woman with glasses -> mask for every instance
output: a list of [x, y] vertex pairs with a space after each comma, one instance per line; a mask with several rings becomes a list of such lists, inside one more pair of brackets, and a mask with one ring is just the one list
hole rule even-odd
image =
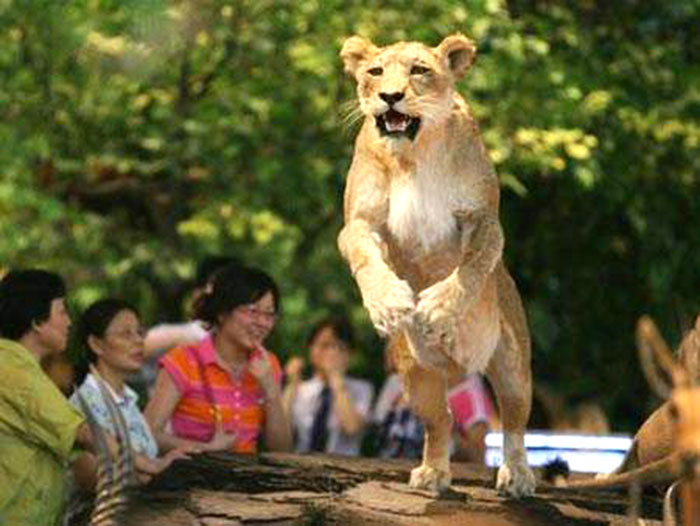
[[[131, 444], [134, 451], [150, 459], [162, 470], [174, 459], [184, 456], [183, 450], [172, 451], [168, 455], [159, 458], [159, 449], [148, 425], [138, 407], [138, 396], [126, 383], [127, 378], [139, 370], [144, 361], [144, 338], [139, 317], [135, 308], [128, 303], [118, 299], [107, 298], [93, 303], [81, 316], [78, 327], [79, 337], [84, 354], [78, 369], [78, 376], [83, 379], [78, 391], [101, 426], [116, 437], [116, 428], [100, 390], [96, 376], [100, 377], [106, 384], [127, 425]], [[74, 464], [75, 481], [83, 490], [92, 490], [96, 482], [96, 458], [91, 453], [83, 453]], [[74, 393], [70, 399], [71, 403], [80, 409], [78, 394]]]
[[209, 335], [199, 343], [176, 347], [162, 357], [154, 391], [145, 412], [159, 445], [163, 448], [199, 446], [203, 449], [253, 453], [259, 450], [261, 441], [268, 450], [284, 451], [292, 448], [291, 428], [282, 406], [280, 387], [281, 369], [276, 356], [265, 349], [263, 343], [276, 322], [280, 299], [277, 286], [270, 276], [260, 270], [231, 265], [216, 272], [207, 291], [200, 297], [195, 306], [195, 317], [205, 323], [210, 330]]
[[298, 357], [291, 358], [286, 367], [288, 382], [285, 392], [285, 404], [290, 414], [297, 440], [296, 449], [300, 453], [321, 452], [351, 456], [359, 455], [365, 427], [370, 411], [373, 395], [373, 387], [368, 381], [349, 376], [347, 372], [354, 351], [352, 327], [346, 317], [334, 317], [322, 320], [313, 327], [307, 341], [310, 361], [313, 368], [313, 378], [301, 381], [302, 360]]

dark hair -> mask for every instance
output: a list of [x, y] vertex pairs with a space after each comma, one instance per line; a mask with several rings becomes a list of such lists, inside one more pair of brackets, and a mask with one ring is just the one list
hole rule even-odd
[[195, 305], [194, 313], [196, 317], [210, 326], [217, 326], [219, 317], [230, 312], [240, 306], [255, 302], [269, 292], [272, 293], [276, 312], [280, 311], [280, 295], [278, 287], [273, 279], [266, 273], [259, 269], [241, 266], [236, 263], [217, 270], [214, 274], [211, 281], [211, 290], [202, 295]]
[[79, 384], [81, 384], [89, 369], [89, 365], [97, 362], [97, 356], [91, 348], [88, 341], [91, 336], [102, 338], [110, 324], [119, 313], [125, 311], [130, 311], [138, 316], [138, 312], [134, 306], [127, 302], [119, 299], [111, 298], [106, 298], [97, 301], [90, 305], [82, 314], [78, 322], [77, 341], [82, 350], [79, 362], [76, 367], [76, 376]]
[[38, 324], [50, 319], [52, 300], [66, 297], [66, 290], [65, 281], [56, 273], [35, 269], [10, 271], [0, 282], [0, 336], [14, 340], [19, 340], [31, 329], [33, 324]]
[[342, 315], [337, 315], [325, 318], [324, 318], [313, 326], [306, 342], [306, 346], [310, 347], [316, 338], [322, 330], [328, 328], [332, 330], [336, 338], [338, 339], [346, 345], [348, 349], [352, 349], [354, 346], [354, 335], [352, 327], [346, 316]]
[[227, 256], [205, 256], [199, 263], [197, 267], [194, 286], [197, 287], [204, 287], [217, 271], [225, 267], [233, 265], [243, 266], [238, 258]]

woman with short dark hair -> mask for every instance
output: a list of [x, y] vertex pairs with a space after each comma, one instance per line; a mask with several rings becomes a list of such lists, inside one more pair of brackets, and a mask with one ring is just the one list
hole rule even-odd
[[[65, 305], [66, 288], [62, 278], [54, 273], [34, 269], [9, 272], [0, 282], [0, 406], [0, 524], [29, 524], [54, 525], [59, 523], [65, 499], [66, 485], [65, 473], [71, 452], [76, 443], [91, 450], [96, 450], [95, 441], [88, 425], [79, 411], [72, 406], [40, 367], [40, 359], [65, 351], [71, 321]], [[140, 454], [135, 459], [136, 468], [143, 473], [156, 474], [160, 469]]]
[[[198, 299], [194, 315], [211, 327], [210, 335], [198, 344], [177, 347], [168, 352], [160, 361], [161, 369], [156, 380], [155, 390], [145, 411], [160, 447], [165, 448], [199, 445], [203, 450], [227, 450], [252, 453], [258, 451], [261, 439], [269, 450], [287, 450], [291, 448], [291, 429], [281, 403], [280, 385], [281, 371], [277, 357], [263, 347], [263, 342], [273, 327], [279, 311], [280, 294], [277, 286], [270, 276], [261, 270], [232, 265], [216, 272], [207, 291]], [[170, 430], [165, 429], [170, 422]]]
[[300, 357], [293, 357], [287, 364], [288, 383], [285, 394], [285, 404], [290, 415], [297, 440], [296, 450], [303, 453], [320, 452], [356, 456], [360, 454], [360, 448], [373, 397], [373, 386], [365, 380], [349, 376], [347, 372], [354, 349], [353, 331], [349, 321], [343, 315], [324, 319], [314, 326], [307, 341], [310, 362], [313, 368], [313, 377], [305, 381], [301, 381], [301, 367], [303, 363]]
[[[80, 386], [69, 401], [78, 409], [82, 408], [80, 397], [100, 426], [116, 437], [117, 426], [104, 398], [99, 384], [100, 380], [105, 383], [127, 427], [131, 446], [134, 451], [151, 459], [162, 469], [169, 465], [174, 459], [184, 457], [184, 452], [174, 450], [164, 457], [158, 457], [159, 450], [151, 431], [139, 408], [137, 393], [126, 384], [127, 378], [140, 370], [144, 361], [144, 338], [140, 318], [135, 307], [122, 299], [106, 298], [94, 302], [83, 312], [78, 323], [78, 337], [83, 353], [78, 372]], [[74, 465], [75, 480], [80, 488], [90, 491], [94, 489], [97, 481], [97, 459], [90, 453], [82, 453], [77, 459]]]
[[[125, 301], [114, 298], [106, 298], [94, 302], [83, 312], [78, 323], [78, 338], [83, 354], [78, 372], [80, 386], [78, 391], [91, 410], [100, 425], [116, 435], [116, 422], [113, 422], [98, 385], [98, 376], [107, 384], [128, 425], [132, 447], [137, 451], [145, 454], [151, 458], [157, 457], [158, 451], [157, 445], [145, 421], [138, 408], [138, 395], [125, 383], [128, 377], [139, 371], [144, 362], [144, 338], [140, 318], [135, 307]], [[70, 400], [76, 407], [80, 408], [77, 391]], [[94, 367], [94, 372], [88, 369]]]
[[62, 394], [41, 369], [40, 360], [65, 351], [70, 323], [65, 303], [66, 288], [63, 280], [56, 274], [40, 270], [23, 270], [8, 273], [0, 283], [0, 410], [0, 517], [5, 524], [56, 524], [62, 512], [65, 490], [64, 472], [71, 451], [81, 428], [85, 433], [85, 424], [82, 415], [70, 405]]
[[[70, 323], [65, 307], [66, 286], [62, 278], [56, 273], [36, 269], [10, 271], [0, 282], [0, 337], [17, 341], [21, 339], [40, 340], [58, 338], [61, 342], [37, 341], [36, 349], [41, 355], [51, 354], [51, 350], [45, 347], [57, 347], [59, 352], [65, 349], [67, 334]], [[43, 323], [49, 321], [54, 311], [60, 312], [61, 326], [48, 331], [36, 331]]]

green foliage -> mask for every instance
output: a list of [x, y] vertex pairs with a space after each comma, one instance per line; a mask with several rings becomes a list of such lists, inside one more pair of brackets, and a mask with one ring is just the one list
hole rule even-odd
[[351, 278], [334, 245], [341, 224], [342, 191], [357, 126], [352, 121], [353, 81], [344, 77], [337, 54], [344, 38], [358, 32], [382, 45], [402, 38], [437, 44], [446, 35], [459, 30], [478, 41], [480, 57], [461, 88], [472, 105], [502, 181], [502, 215], [507, 238], [506, 258], [522, 290], [533, 331], [535, 377], [571, 396], [598, 396], [621, 428], [638, 423], [648, 391], [638, 371], [633, 346], [633, 324], [641, 313], [650, 312], [674, 340], [700, 309], [700, 236], [694, 233], [700, 211], [697, 189], [700, 170], [700, 38], [696, 29], [700, 6], [696, 0], [611, 3], [593, 0], [554, 3], [535, 0], [404, 1], [274, 0], [132, 0], [108, 1], [0, 0], [0, 253], [0, 266], [41, 265], [59, 270], [70, 279], [78, 308], [102, 294], [120, 294], [138, 303], [149, 321], [180, 316], [184, 290], [201, 255], [223, 252], [264, 267], [280, 280], [284, 294], [284, 314], [273, 346], [286, 352], [300, 352], [308, 325], [328, 310], [348, 310], [364, 336], [358, 371], [377, 379], [381, 373], [381, 346], [372, 333]]

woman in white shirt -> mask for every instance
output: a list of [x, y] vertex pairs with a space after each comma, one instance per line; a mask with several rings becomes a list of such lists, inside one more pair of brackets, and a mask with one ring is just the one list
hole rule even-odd
[[352, 329], [345, 318], [330, 318], [322, 321], [313, 328], [308, 341], [310, 361], [314, 370], [313, 377], [306, 381], [301, 382], [302, 359], [296, 356], [288, 362], [286, 369], [288, 383], [285, 392], [285, 404], [290, 414], [296, 437], [296, 450], [301, 453], [318, 452], [355, 456], [359, 455], [361, 444], [373, 399], [373, 387], [369, 382], [346, 375], [353, 349]]
[[[127, 377], [138, 371], [144, 362], [144, 337], [139, 317], [135, 308], [126, 302], [116, 299], [103, 299], [92, 304], [83, 314], [79, 323], [80, 339], [86, 356], [81, 365], [85, 377], [78, 389], [100, 426], [116, 436], [116, 429], [98, 385], [96, 374], [105, 382], [126, 423], [132, 448], [136, 453], [146, 456], [163, 469], [173, 460], [185, 456], [181, 450], [174, 450], [164, 457], [159, 457], [158, 447], [150, 429], [139, 408], [137, 393], [126, 384]], [[82, 454], [74, 465], [75, 480], [79, 487], [88, 490], [92, 489], [96, 481], [96, 458], [90, 454]], [[81, 408], [76, 392], [69, 399], [76, 407]], [[94, 366], [93, 372], [86, 372], [90, 365]]]

